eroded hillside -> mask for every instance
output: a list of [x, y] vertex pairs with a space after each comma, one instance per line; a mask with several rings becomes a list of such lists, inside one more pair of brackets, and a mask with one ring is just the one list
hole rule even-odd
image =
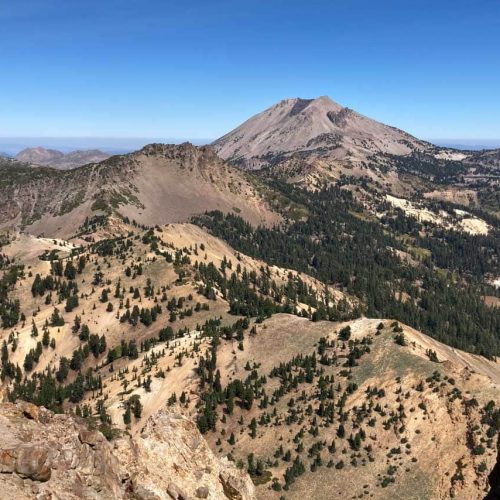
[[66, 171], [60, 171], [44, 167], [36, 168], [7, 161], [0, 164], [0, 204], [1, 208], [0, 223], [1, 228], [21, 227], [32, 234], [39, 235], [70, 237], [88, 219], [99, 215], [117, 212], [138, 222], [150, 225], [186, 221], [193, 215], [216, 209], [240, 214], [253, 224], [278, 222], [281, 218], [269, 205], [258, 189], [244, 173], [220, 160], [210, 148], [193, 146], [189, 144], [169, 145], [151, 144], [134, 153], [112, 157], [100, 163], [92, 164]]

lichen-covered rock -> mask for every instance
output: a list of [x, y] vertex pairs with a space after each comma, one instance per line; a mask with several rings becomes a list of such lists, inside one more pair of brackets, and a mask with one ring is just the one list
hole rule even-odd
[[51, 461], [49, 455], [49, 450], [46, 446], [40, 445], [23, 445], [15, 450], [16, 454], [15, 472], [22, 477], [28, 478], [39, 481], [46, 481], [50, 479], [51, 475]]
[[184, 500], [200, 498], [251, 500], [255, 498], [253, 485], [249, 477], [228, 461], [216, 458], [192, 421], [175, 412], [165, 410], [150, 418], [146, 423], [140, 436], [123, 436], [114, 443], [109, 443], [100, 432], [87, 429], [85, 421], [70, 415], [54, 414], [48, 410], [24, 403], [1, 403], [0, 408], [0, 491], [3, 498], [47, 500], [105, 499], [142, 500]]
[[0, 469], [3, 473], [0, 477], [0, 491], [12, 491], [16, 499], [32, 498], [43, 499], [80, 499], [123, 498], [122, 469], [117, 459], [113, 456], [111, 447], [100, 432], [89, 432], [86, 428], [84, 422], [69, 415], [56, 415], [46, 409], [25, 403], [2, 403], [0, 407]]

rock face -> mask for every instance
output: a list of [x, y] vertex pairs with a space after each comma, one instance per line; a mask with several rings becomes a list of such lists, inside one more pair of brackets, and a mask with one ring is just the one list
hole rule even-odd
[[78, 150], [65, 154], [59, 151], [40, 147], [34, 148], [27, 148], [23, 150], [16, 155], [17, 160], [38, 165], [49, 166], [61, 169], [70, 169], [90, 163], [96, 163], [107, 159], [110, 155], [99, 150], [94, 149], [90, 150]]
[[109, 443], [100, 432], [87, 429], [84, 421], [70, 415], [59, 415], [27, 403], [2, 403], [0, 407], [0, 489], [2, 498], [29, 499], [124, 499], [151, 500], [201, 498], [248, 500], [255, 498], [253, 485], [249, 477], [226, 460], [217, 459], [210, 450], [193, 422], [174, 412], [162, 412], [148, 420], [141, 435], [133, 437], [124, 436], [114, 443]]
[[56, 415], [46, 410], [27, 403], [10, 404], [6, 403], [0, 405], [0, 488], [7, 498], [27, 499], [64, 498], [68, 499], [87, 498], [91, 499], [106, 498], [124, 498], [124, 493], [122, 480], [125, 476], [121, 466], [112, 453], [112, 448], [101, 433], [88, 431], [82, 423], [67, 415]]
[[138, 498], [143, 500], [156, 499], [220, 498], [221, 499], [242, 500], [254, 498], [253, 484], [246, 473], [238, 469], [226, 459], [217, 459], [199, 432], [194, 422], [175, 412], [162, 411], [148, 420], [138, 438], [117, 441], [117, 453], [123, 466], [130, 474], [132, 488]]

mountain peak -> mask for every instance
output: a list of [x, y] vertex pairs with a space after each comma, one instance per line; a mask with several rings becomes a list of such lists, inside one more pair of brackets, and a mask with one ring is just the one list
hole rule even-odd
[[39, 146], [38, 147], [26, 148], [21, 151], [16, 155], [16, 159], [23, 161], [34, 163], [39, 163], [41, 164], [62, 158], [64, 155], [63, 153], [57, 150], [49, 149]]
[[295, 98], [283, 100], [251, 118], [212, 144], [222, 158], [237, 162], [248, 168], [260, 168], [276, 163], [277, 158], [282, 159], [300, 152], [304, 156], [319, 156], [336, 160], [362, 163], [367, 161], [373, 154], [407, 155], [413, 150], [425, 148], [424, 143], [399, 130], [371, 119], [337, 103], [325, 95], [313, 99]]
[[321, 103], [329, 103], [338, 104], [330, 98], [330, 97], [326, 95], [321, 96], [309, 98], [305, 98], [297, 96], [298, 97], [286, 98], [281, 100], [275, 105], [278, 105], [282, 103], [292, 103], [301, 102], [310, 103], [314, 102]]
[[332, 105], [340, 106], [339, 104], [332, 100], [329, 96], [325, 95], [321, 96], [320, 96], [314, 99], [314, 102], [321, 103], [323, 103], [327, 105]]
[[294, 116], [304, 111], [308, 110], [308, 112], [315, 111], [331, 111], [332, 109], [339, 110], [344, 107], [332, 100], [329, 96], [320, 96], [316, 98], [303, 98], [299, 97], [283, 99], [273, 106], [269, 107], [267, 111], [285, 108], [286, 109], [290, 109], [290, 116]]

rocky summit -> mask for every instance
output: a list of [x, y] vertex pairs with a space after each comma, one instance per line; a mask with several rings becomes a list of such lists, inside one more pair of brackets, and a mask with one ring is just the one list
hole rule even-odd
[[336, 160], [344, 160], [350, 157], [352, 161], [360, 161], [376, 153], [406, 155], [414, 151], [427, 149], [430, 145], [398, 129], [373, 120], [335, 102], [327, 96], [322, 96], [315, 99], [296, 98], [283, 100], [251, 118], [235, 129], [214, 142], [213, 146], [223, 158], [239, 162], [251, 168], [261, 168], [276, 161], [276, 157], [286, 157], [294, 153], [313, 154], [324, 154], [328, 151]]

